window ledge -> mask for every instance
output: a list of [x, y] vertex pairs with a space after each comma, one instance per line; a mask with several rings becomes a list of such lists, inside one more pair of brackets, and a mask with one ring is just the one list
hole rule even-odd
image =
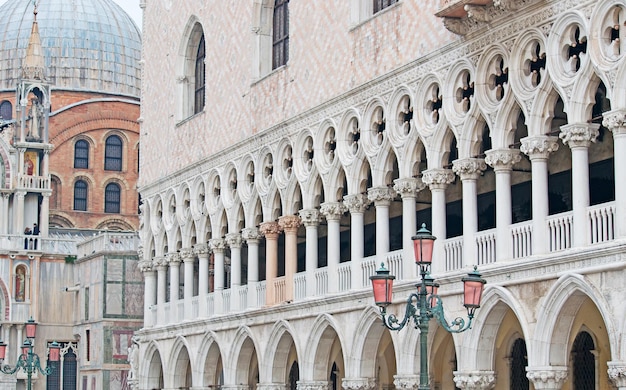
[[395, 8], [400, 7], [403, 3], [403, 1], [398, 1], [398, 2], [391, 5], [382, 10], [367, 17], [360, 21], [356, 24], [350, 27], [349, 31], [351, 32], [358, 29], [372, 20], [395, 9]]
[[286, 70], [288, 68], [288, 64], [286, 64], [274, 69], [265, 75], [257, 79], [252, 81], [251, 86], [252, 87], [253, 87], [258, 84], [274, 75]]

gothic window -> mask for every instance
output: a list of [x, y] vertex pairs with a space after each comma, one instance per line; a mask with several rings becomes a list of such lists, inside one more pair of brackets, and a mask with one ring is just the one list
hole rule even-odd
[[109, 183], [105, 189], [105, 213], [120, 213], [121, 190], [119, 185], [115, 183]]
[[84, 140], [79, 140], [75, 143], [74, 158], [74, 168], [78, 168], [87, 169], [89, 164], [89, 143]]
[[123, 146], [122, 141], [120, 137], [116, 135], [111, 135], [106, 139], [105, 146], [105, 170], [118, 171], [122, 171], [122, 154]]
[[200, 113], [204, 109], [205, 103], [205, 42], [204, 35], [202, 35], [199, 42], [196, 55], [195, 64], [195, 78], [194, 76], [195, 84], [194, 107], [194, 114]]
[[596, 370], [595, 351], [594, 341], [589, 333], [584, 331], [579, 333], [574, 341], [572, 348], [571, 355], [573, 378], [573, 390], [594, 389], [596, 388], [595, 377]]
[[398, 2], [398, 0], [373, 0], [373, 12], [374, 14], [381, 11], [386, 8]]
[[6, 121], [11, 120], [12, 118], [12, 104], [8, 101], [3, 101], [0, 105], [0, 118]]
[[275, 69], [287, 64], [289, 57], [289, 10], [288, 8], [289, 0], [275, 0], [273, 16], [273, 52], [272, 69]]
[[529, 390], [529, 381], [526, 375], [526, 367], [528, 363], [526, 345], [524, 339], [519, 338], [514, 341], [511, 351], [510, 362], [510, 390]]
[[83, 180], [77, 180], [74, 185], [74, 210], [81, 211], [87, 211], [87, 205], [88, 187], [87, 183]]
[[46, 390], [77, 390], [77, 344], [68, 342], [60, 342], [61, 347], [60, 360], [56, 362], [47, 361], [47, 367], [52, 367], [52, 373], [46, 377]]

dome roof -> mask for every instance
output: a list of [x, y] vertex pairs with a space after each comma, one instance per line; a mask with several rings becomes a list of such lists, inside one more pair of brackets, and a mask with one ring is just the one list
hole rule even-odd
[[[139, 97], [140, 89], [141, 36], [138, 28], [126, 12], [118, 5], [111, 0], [47, 0], [39, 2], [37, 18], [45, 60], [45, 80], [56, 89], [64, 89], [101, 92]], [[21, 76], [21, 67], [25, 57], [33, 21], [33, 2], [26, 0], [8, 0], [0, 9], [0, 90], [14, 90]]]

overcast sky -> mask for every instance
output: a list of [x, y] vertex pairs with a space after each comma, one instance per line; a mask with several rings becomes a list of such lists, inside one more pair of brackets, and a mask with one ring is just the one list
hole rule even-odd
[[[139, 6], [139, 0], [112, 0], [121, 6], [130, 16], [135, 22], [141, 31], [142, 24], [141, 21], [141, 10]], [[0, 5], [4, 4], [8, 0], [0, 0]]]

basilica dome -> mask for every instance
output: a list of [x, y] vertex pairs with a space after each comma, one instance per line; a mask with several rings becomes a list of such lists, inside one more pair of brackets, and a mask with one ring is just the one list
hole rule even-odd
[[[121, 7], [111, 0], [47, 0], [39, 2], [37, 18], [45, 60], [45, 79], [55, 89], [98, 92], [139, 97], [140, 91], [140, 79], [141, 37], [139, 29], [130, 17]], [[0, 91], [14, 90], [20, 79], [22, 63], [25, 57], [33, 21], [33, 2], [26, 0], [8, 0], [0, 9]]]

